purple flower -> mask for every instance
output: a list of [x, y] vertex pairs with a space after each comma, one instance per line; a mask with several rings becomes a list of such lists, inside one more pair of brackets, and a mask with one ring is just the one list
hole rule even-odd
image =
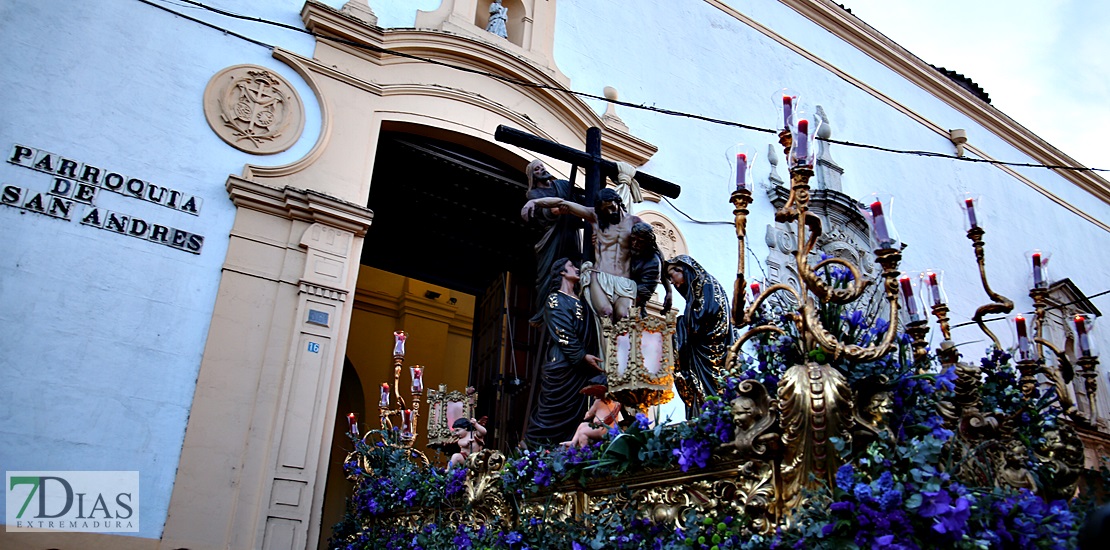
[[417, 491], [413, 489], [407, 489], [402, 499], [403, 504], [407, 506], [412, 506], [415, 500], [418, 495]]
[[545, 462], [541, 461], [533, 477], [533, 482], [541, 487], [545, 487], [551, 483], [551, 474]]
[[859, 329], [865, 327], [867, 320], [865, 313], [861, 310], [854, 310], [849, 314], [842, 316], [842, 320], [847, 323], [850, 329]]
[[843, 464], [838, 470], [835, 479], [837, 488], [843, 491], [850, 491], [855, 482], [854, 467], [850, 464]]
[[902, 493], [896, 489], [891, 489], [881, 494], [878, 499], [880, 507], [885, 510], [893, 509], [901, 505], [902, 499]]
[[856, 499], [861, 502], [868, 501], [872, 500], [872, 495], [871, 486], [864, 484], [860, 483], [855, 485], [853, 489], [853, 493]]
[[840, 512], [852, 513], [854, 508], [853, 504], [850, 502], [844, 501], [832, 502], [830, 506], [830, 511], [835, 512], [833, 513]]
[[943, 419], [939, 415], [934, 415], [927, 418], [924, 425], [931, 430], [931, 435], [936, 438], [942, 441], [946, 441], [954, 435], [952, 431], [945, 428]]
[[460, 528], [457, 535], [453, 538], [453, 542], [457, 548], [470, 548], [474, 546], [467, 532]]
[[673, 455], [678, 457], [678, 462], [683, 472], [687, 472], [692, 465], [696, 465], [700, 468], [705, 468], [711, 453], [708, 444], [703, 441], [694, 439], [692, 440], [682, 440], [680, 444], [680, 448], [672, 451]]
[[506, 537], [506, 542], [510, 544], [516, 544], [522, 541], [522, 535], [516, 531], [511, 531]]
[[937, 516], [947, 511], [950, 507], [951, 498], [947, 491], [941, 490], [938, 491], [922, 493], [923, 498], [922, 505], [917, 509], [920, 516], [928, 518]]
[[468, 471], [465, 467], [456, 467], [449, 470], [447, 474], [447, 480], [445, 488], [446, 497], [450, 498], [458, 494], [463, 490]]
[[637, 413], [635, 419], [635, 423], [637, 427], [641, 430], [646, 430], [650, 429], [651, 422], [645, 414], [641, 413]]
[[955, 382], [957, 378], [955, 367], [949, 367], [936, 376], [936, 389], [948, 391], [950, 392], [955, 391]]

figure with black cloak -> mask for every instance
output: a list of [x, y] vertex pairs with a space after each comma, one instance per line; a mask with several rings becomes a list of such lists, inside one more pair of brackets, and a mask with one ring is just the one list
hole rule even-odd
[[632, 226], [629, 245], [632, 254], [630, 270], [630, 278], [635, 281], [637, 288], [635, 304], [639, 309], [641, 317], [646, 315], [645, 308], [647, 303], [653, 296], [658, 285], [662, 283], [665, 290], [662, 313], [665, 315], [670, 309], [672, 304], [672, 289], [669, 278], [665, 277], [663, 272], [665, 263], [662, 252], [658, 246], [654, 230], [648, 222], [639, 221]]
[[569, 258], [559, 258], [550, 267], [552, 283], [547, 292], [542, 316], [547, 336], [540, 376], [540, 385], [537, 400], [531, 411], [526, 437], [529, 443], [552, 445], [571, 439], [588, 408], [590, 398], [580, 392], [601, 369], [600, 358], [587, 353], [588, 326], [585, 306], [575, 293], [575, 286], [579, 279], [579, 269]]
[[[534, 325], [538, 325], [542, 320], [544, 305], [547, 300], [549, 289], [558, 287], [560, 278], [557, 273], [552, 275], [552, 266], [558, 258], [568, 258], [576, 261], [581, 258], [581, 248], [579, 232], [582, 223], [576, 216], [564, 215], [564, 208], [537, 208], [524, 219], [543, 231], [543, 235], [534, 248], [536, 259], [536, 299], [533, 311], [534, 315], [529, 321]], [[542, 161], [534, 160], [525, 168], [529, 186], [526, 196], [527, 201], [548, 198], [555, 198], [571, 201], [581, 200], [571, 183], [565, 180], [558, 180], [548, 172]]]
[[689, 255], [680, 255], [667, 262], [667, 276], [686, 302], [684, 313], [677, 320], [675, 348], [677, 352], [677, 363], [675, 381], [676, 388], [686, 407], [687, 419], [699, 414], [706, 397], [720, 395], [717, 379], [722, 373], [728, 351], [734, 340], [730, 323], [730, 311], [729, 298], [723, 285]]

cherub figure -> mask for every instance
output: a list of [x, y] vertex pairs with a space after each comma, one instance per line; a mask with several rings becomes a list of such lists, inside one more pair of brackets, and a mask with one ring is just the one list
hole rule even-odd
[[484, 449], [484, 437], [487, 432], [486, 428], [474, 418], [469, 419], [459, 418], [452, 425], [452, 434], [457, 440], [459, 451], [453, 454], [450, 459], [449, 467], [463, 464], [469, 455], [479, 452]]
[[621, 417], [621, 404], [607, 395], [595, 398], [583, 419], [585, 421], [580, 424], [571, 440], [562, 443], [563, 446], [580, 448], [588, 446], [591, 442], [601, 440], [607, 432], [617, 424]]

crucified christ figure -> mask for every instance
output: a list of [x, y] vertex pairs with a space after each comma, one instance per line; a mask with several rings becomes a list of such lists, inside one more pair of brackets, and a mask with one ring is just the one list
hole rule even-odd
[[548, 197], [529, 200], [522, 209], [521, 215], [527, 221], [537, 208], [547, 208], [574, 215], [591, 224], [593, 229], [596, 264], [588, 271], [587, 296], [596, 314], [601, 317], [606, 317], [615, 322], [628, 316], [637, 292], [637, 283], [630, 278], [630, 263], [632, 256], [630, 241], [633, 225], [641, 220], [637, 217], [627, 214], [623, 201], [614, 189], [605, 188], [598, 193], [596, 205], [592, 208], [558, 197]]

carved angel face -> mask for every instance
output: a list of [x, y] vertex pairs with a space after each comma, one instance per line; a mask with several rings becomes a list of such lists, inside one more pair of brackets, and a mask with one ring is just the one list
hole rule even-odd
[[876, 425], [880, 424], [887, 416], [893, 413], [893, 403], [891, 394], [888, 392], [879, 392], [872, 396], [867, 406], [866, 411], [870, 421]]
[[733, 417], [741, 430], [745, 430], [749, 429], [754, 425], [756, 418], [755, 401], [749, 397], [743, 396], [739, 396], [733, 400], [731, 409]]

